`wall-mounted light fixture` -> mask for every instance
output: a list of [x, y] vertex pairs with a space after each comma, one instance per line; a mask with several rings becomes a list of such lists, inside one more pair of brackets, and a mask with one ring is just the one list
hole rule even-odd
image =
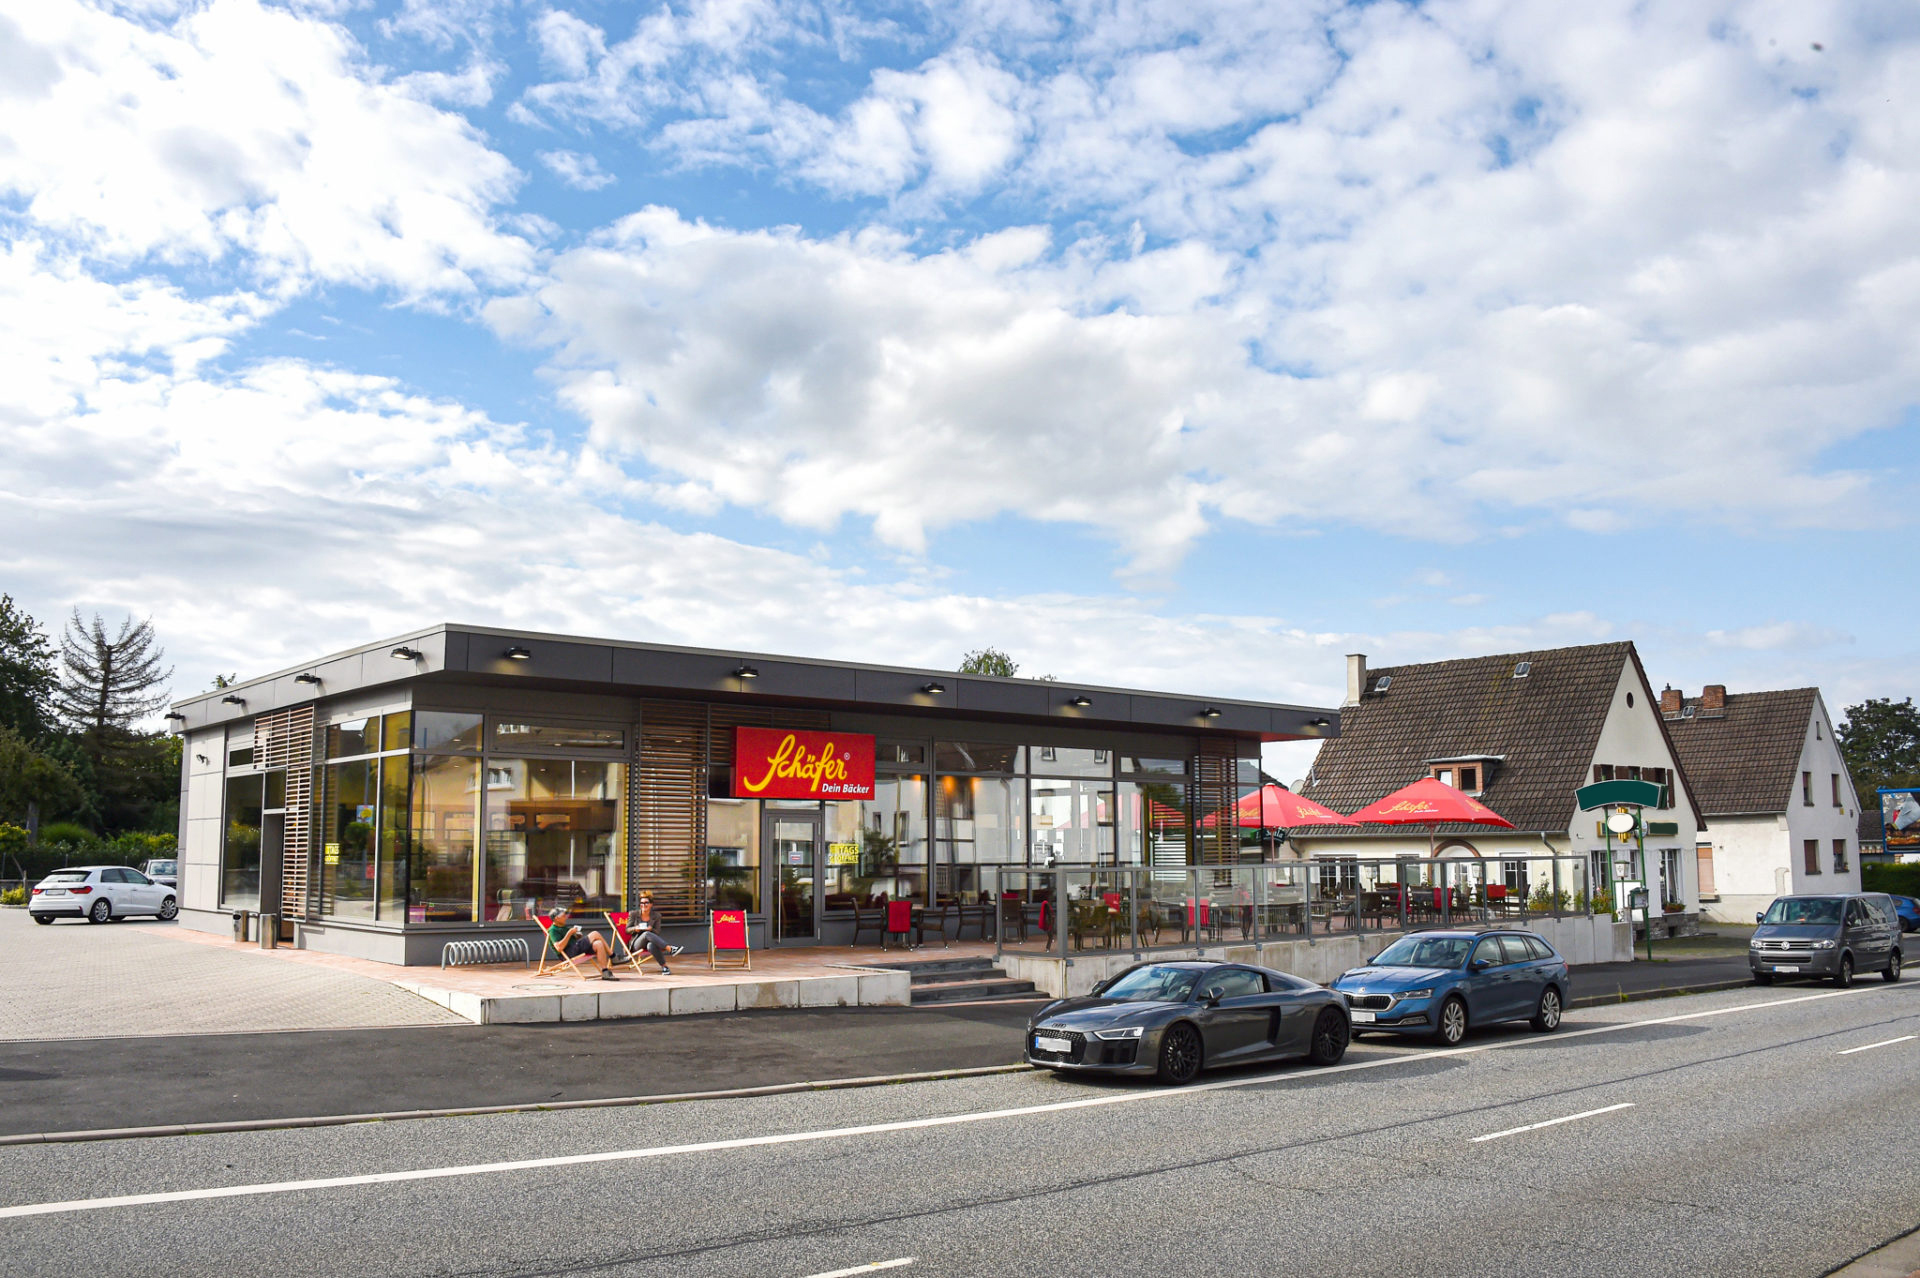
[[187, 716], [183, 713], [176, 711], [170, 711], [164, 717], [166, 720], [184, 722], [187, 720]]
[[734, 677], [744, 680], [758, 679], [760, 673], [754, 666], [744, 664], [733, 670]]
[[317, 675], [310, 672], [305, 672], [294, 676], [295, 681], [306, 684], [317, 685], [322, 683], [321, 678]]
[[246, 703], [245, 699], [235, 694], [228, 694], [222, 698], [222, 704], [231, 704], [244, 707]]
[[931, 681], [922, 686], [921, 692], [928, 695], [937, 695], [944, 694], [947, 690], [944, 684], [937, 681]]
[[422, 655], [420, 651], [404, 645], [393, 648], [390, 653], [391, 658], [411, 661], [420, 659]]
[[517, 661], [527, 661], [531, 659], [532, 655], [531, 651], [523, 646], [516, 645], [507, 648], [502, 655], [507, 659]]
[[1330, 726], [1331, 720], [1324, 716], [1320, 716], [1306, 720], [1306, 726], [1318, 728], [1324, 728]]
[[207, 765], [210, 761], [207, 755], [203, 754], [196, 754], [195, 758], [197, 762], [203, 765]]
[[1223, 712], [1217, 707], [1210, 705], [1202, 708], [1199, 712], [1200, 717], [1211, 719], [1219, 718]]
[[1078, 695], [1068, 700], [1067, 704], [1079, 708], [1084, 708], [1092, 706], [1092, 700], [1084, 695]]

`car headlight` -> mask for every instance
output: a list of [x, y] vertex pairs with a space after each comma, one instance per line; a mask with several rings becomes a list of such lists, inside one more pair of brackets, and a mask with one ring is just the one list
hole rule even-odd
[[1759, 949], [1763, 948], [1763, 941], [1757, 937], [1750, 940], [1750, 949]]
[[1830, 950], [1835, 948], [1835, 941], [1829, 939], [1819, 940], [1814, 942], [1812, 948], [1819, 950]]
[[1142, 1036], [1144, 1027], [1138, 1026], [1117, 1028], [1094, 1031], [1094, 1037], [1103, 1040], [1129, 1040], [1138, 1039]]
[[1435, 992], [1432, 987], [1400, 992], [1396, 997], [1398, 1001], [1412, 1001], [1431, 998]]

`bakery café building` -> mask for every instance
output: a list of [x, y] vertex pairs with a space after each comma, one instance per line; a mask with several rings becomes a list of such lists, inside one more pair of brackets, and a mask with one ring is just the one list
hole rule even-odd
[[644, 892], [670, 940], [704, 948], [709, 910], [745, 910], [753, 947], [851, 943], [856, 911], [890, 900], [975, 902], [997, 882], [995, 867], [1229, 864], [1260, 852], [1219, 814], [1256, 786], [1261, 742], [1336, 736], [1338, 712], [1313, 707], [446, 625], [330, 656], [176, 703], [169, 720], [184, 737], [180, 917], [192, 927], [227, 932], [237, 910], [274, 915], [302, 947], [402, 964], [438, 964], [446, 942], [531, 931], [530, 917], [565, 902], [583, 917], [634, 907]]

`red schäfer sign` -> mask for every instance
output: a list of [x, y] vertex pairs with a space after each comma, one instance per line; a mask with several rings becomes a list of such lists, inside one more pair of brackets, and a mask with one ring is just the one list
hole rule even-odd
[[736, 727], [732, 795], [741, 798], [805, 799], [837, 800], [870, 799], [874, 796], [875, 738], [869, 735]]

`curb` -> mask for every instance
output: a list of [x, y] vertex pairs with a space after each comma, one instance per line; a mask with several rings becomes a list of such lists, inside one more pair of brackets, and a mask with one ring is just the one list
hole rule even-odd
[[808, 1081], [712, 1091], [523, 1104], [189, 1124], [10, 1135], [0, 1136], [0, 1147], [311, 1128], [396, 1121], [639, 1106], [694, 1101], [744, 1098], [805, 1092], [841, 1090], [1021, 1072], [1034, 1068], [1023, 1063], [1003, 1066], [974, 1067], [866, 1077]]
[[1603, 1006], [1750, 987], [1754, 984], [1750, 978], [1746, 979], [1700, 983], [1682, 987], [1670, 987], [1638, 991], [1624, 991], [1606, 995], [1588, 995], [1569, 1000], [1568, 1008]]

